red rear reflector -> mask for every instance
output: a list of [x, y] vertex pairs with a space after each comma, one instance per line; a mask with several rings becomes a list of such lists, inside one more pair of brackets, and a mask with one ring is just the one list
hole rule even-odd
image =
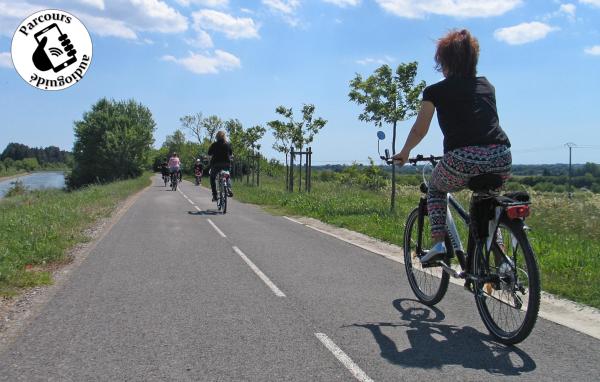
[[530, 215], [530, 209], [528, 205], [519, 205], [517, 206], [511, 206], [506, 209], [506, 212], [509, 218], [513, 219], [520, 218], [524, 218]]

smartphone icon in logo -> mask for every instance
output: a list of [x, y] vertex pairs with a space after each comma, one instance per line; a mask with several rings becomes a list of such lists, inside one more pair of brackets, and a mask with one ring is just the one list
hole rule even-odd
[[77, 60], [74, 54], [76, 50], [72, 49], [68, 52], [65, 52], [62, 42], [64, 38], [60, 39], [63, 34], [57, 24], [54, 23], [36, 33], [34, 36], [39, 45], [43, 37], [47, 37], [47, 42], [44, 48], [46, 54], [53, 66], [54, 72], [58, 72], [76, 62]]

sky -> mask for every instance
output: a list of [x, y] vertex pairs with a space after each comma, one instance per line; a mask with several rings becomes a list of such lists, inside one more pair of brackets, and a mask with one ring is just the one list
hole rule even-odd
[[[567, 142], [574, 142], [573, 163], [600, 162], [600, 0], [159, 0], [0, 0], [0, 150], [11, 141], [34, 146], [55, 145], [70, 151], [74, 142], [73, 123], [101, 97], [119, 100], [132, 98], [151, 109], [156, 123], [155, 146], [159, 147], [180, 126], [179, 117], [195, 113], [238, 119], [247, 127], [277, 119], [276, 106], [291, 107], [299, 115], [304, 102], [316, 105], [316, 115], [329, 121], [313, 143], [313, 164], [367, 162], [369, 157], [377, 158], [376, 126], [357, 120], [362, 108], [348, 100], [349, 83], [357, 72], [368, 77], [379, 65], [418, 61], [417, 79], [432, 84], [442, 79], [433, 62], [436, 40], [453, 28], [468, 28], [481, 46], [478, 72], [495, 86], [500, 123], [512, 142], [514, 164], [568, 163]], [[41, 9], [65, 9], [79, 18], [89, 30], [93, 41], [93, 61], [84, 79], [66, 90], [53, 92], [38, 90], [21, 79], [13, 67], [10, 52], [12, 35], [22, 20]], [[442, 153], [442, 136], [435, 116], [428, 135], [412, 153], [437, 154]], [[267, 132], [262, 142], [264, 156], [282, 159], [272, 148], [271, 132]], [[399, 123], [397, 151], [401, 146], [414, 120]], [[391, 146], [391, 127], [382, 126], [388, 136], [382, 147]]]

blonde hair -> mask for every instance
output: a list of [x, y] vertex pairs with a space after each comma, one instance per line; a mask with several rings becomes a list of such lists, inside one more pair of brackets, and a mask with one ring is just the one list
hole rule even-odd
[[219, 140], [226, 141], [226, 135], [224, 131], [218, 131], [216, 135], [216, 139]]

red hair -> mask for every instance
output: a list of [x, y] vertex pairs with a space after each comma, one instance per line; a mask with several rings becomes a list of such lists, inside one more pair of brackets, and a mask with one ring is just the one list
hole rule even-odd
[[467, 29], [459, 30], [452, 30], [445, 36], [439, 39], [437, 45], [437, 49], [435, 55], [436, 69], [444, 73], [448, 77], [475, 77], [479, 54], [479, 44], [477, 39], [471, 35]]

